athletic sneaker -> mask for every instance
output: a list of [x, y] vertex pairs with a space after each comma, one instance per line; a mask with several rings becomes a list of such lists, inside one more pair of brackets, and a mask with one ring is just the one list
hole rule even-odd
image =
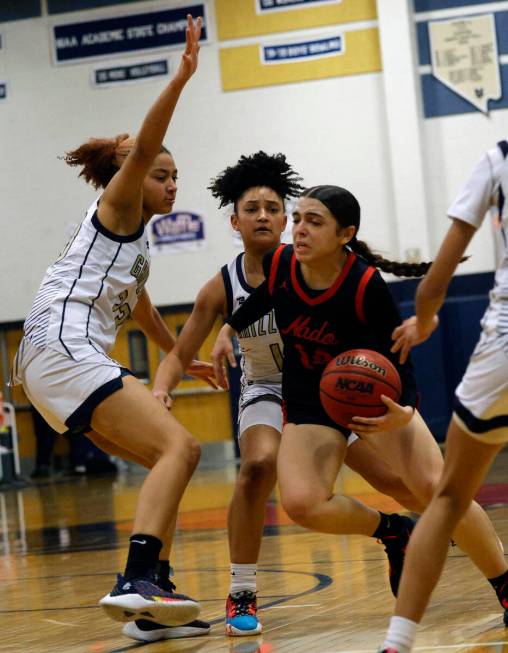
[[496, 589], [495, 589], [498, 600], [504, 611], [503, 618], [504, 625], [508, 628], [508, 583], [505, 583]]
[[399, 534], [382, 537], [380, 541], [384, 544], [390, 567], [389, 572], [389, 578], [391, 590], [394, 596], [397, 596], [406, 550], [411, 533], [415, 526], [415, 521], [409, 517], [397, 515], [402, 525]]
[[167, 626], [143, 619], [139, 619], [125, 624], [122, 630], [123, 634], [135, 640], [147, 642], [153, 642], [163, 640], [194, 637], [206, 635], [210, 632], [210, 624], [200, 620], [195, 620], [189, 623], [178, 626]]
[[116, 585], [113, 590], [99, 601], [100, 605], [113, 620], [126, 622], [143, 619], [165, 624], [169, 626], [179, 626], [193, 621], [200, 613], [200, 604], [187, 596], [165, 591], [157, 586], [155, 574], [153, 573], [145, 577], [126, 581], [123, 576], [118, 575]]
[[249, 590], [243, 590], [228, 595], [226, 606], [226, 623], [225, 630], [227, 635], [232, 636], [245, 636], [257, 634], [262, 631], [262, 626], [257, 617], [257, 605], [256, 594]]
[[378, 653], [399, 653], [398, 650], [392, 647], [391, 647], [387, 649], [380, 649], [379, 648]]
[[[206, 635], [210, 632], [210, 624], [204, 621], [196, 620], [190, 622], [179, 626], [169, 626], [142, 619], [126, 623], [121, 632], [126, 636], [139, 641], [152, 642], [163, 640], [182, 638], [194, 637]], [[156, 582], [158, 587], [169, 593], [174, 593], [176, 587], [169, 578], [162, 577], [157, 569], [156, 574]]]

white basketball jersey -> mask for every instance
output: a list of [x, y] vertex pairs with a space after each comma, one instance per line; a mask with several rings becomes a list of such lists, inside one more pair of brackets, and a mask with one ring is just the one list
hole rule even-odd
[[490, 302], [482, 321], [484, 331], [489, 332], [508, 333], [508, 174], [508, 147], [500, 144], [486, 153], [479, 162], [466, 182], [448, 212], [449, 217], [461, 219], [477, 228], [481, 225], [488, 210], [493, 210], [495, 220], [496, 260], [495, 284], [490, 293]]
[[98, 221], [96, 200], [87, 212], [86, 216], [60, 256], [48, 269], [24, 325], [25, 337], [38, 347], [50, 347], [77, 360], [81, 360], [98, 352], [107, 354], [114, 345], [117, 330], [130, 317], [149, 273], [149, 255], [147, 238], [142, 220], [136, 233], [128, 236], [121, 236], [111, 233]]
[[[283, 345], [275, 321], [274, 312], [272, 311], [243, 331], [238, 336], [239, 345], [242, 355], [242, 386], [254, 383], [280, 384], [282, 379], [282, 357]], [[226, 292], [229, 316], [235, 312], [254, 290], [247, 282], [244, 267], [244, 254], [242, 253], [221, 269]]]

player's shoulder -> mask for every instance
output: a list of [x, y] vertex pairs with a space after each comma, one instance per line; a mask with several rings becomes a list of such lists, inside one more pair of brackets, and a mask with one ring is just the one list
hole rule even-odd
[[362, 256], [354, 252], [350, 252], [349, 256], [353, 256], [354, 258], [351, 267], [351, 271], [354, 276], [359, 279], [363, 278], [366, 274], [369, 278], [376, 274], [380, 276], [379, 272], [376, 267]]
[[219, 310], [223, 307], [226, 292], [222, 268], [202, 286], [197, 295], [195, 305], [199, 308], [211, 308], [215, 310]]

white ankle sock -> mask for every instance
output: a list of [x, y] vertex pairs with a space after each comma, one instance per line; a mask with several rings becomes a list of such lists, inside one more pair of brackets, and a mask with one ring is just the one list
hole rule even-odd
[[387, 649], [391, 647], [396, 649], [400, 653], [411, 653], [416, 635], [417, 623], [402, 617], [395, 616], [391, 618], [389, 627], [383, 646], [383, 648]]
[[239, 564], [231, 563], [231, 581], [230, 594], [244, 590], [249, 590], [253, 592], [257, 590], [256, 582], [257, 564]]

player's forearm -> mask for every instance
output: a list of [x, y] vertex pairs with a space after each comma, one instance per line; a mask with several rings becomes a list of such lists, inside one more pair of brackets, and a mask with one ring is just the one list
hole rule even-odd
[[138, 157], [151, 163], [160, 150], [165, 135], [181, 93], [185, 85], [180, 79], [172, 79], [168, 85], [160, 95], [152, 106], [145, 118], [138, 134], [134, 148], [135, 153]]
[[168, 354], [173, 348], [176, 340], [169, 330], [158, 310], [156, 308], [152, 308], [151, 314], [148, 318], [138, 322], [145, 335], [163, 351]]
[[162, 361], [157, 369], [153, 386], [153, 391], [161, 391], [169, 393], [177, 386], [183, 376], [185, 370], [180, 359], [171, 351]]
[[415, 299], [415, 303], [416, 315], [420, 324], [423, 328], [427, 327], [431, 325], [434, 317], [438, 312], [442, 306], [446, 297], [447, 286], [440, 286], [433, 282], [432, 278], [424, 278], [418, 286]]

